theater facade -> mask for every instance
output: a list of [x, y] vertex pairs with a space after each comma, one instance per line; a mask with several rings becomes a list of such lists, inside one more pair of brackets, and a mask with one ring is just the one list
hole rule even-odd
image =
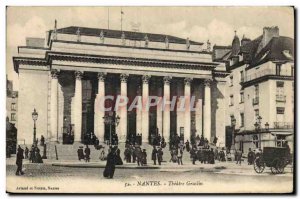
[[[110, 138], [110, 125], [104, 123], [103, 117], [110, 113], [98, 107], [103, 102], [105, 107], [115, 107], [116, 99], [102, 101], [104, 96], [127, 96], [130, 102], [137, 96], [141, 96], [143, 102], [150, 96], [155, 96], [171, 101], [175, 99], [175, 107], [162, 109], [159, 104], [146, 110], [136, 108], [129, 110], [130, 103], [123, 108], [115, 111], [115, 115], [119, 116], [120, 120], [118, 125], [111, 128], [118, 136], [120, 142], [125, 142], [128, 137], [140, 134], [143, 142], [148, 142], [156, 135], [160, 134], [168, 142], [173, 134], [183, 135], [185, 140], [189, 140], [197, 135], [202, 135], [211, 141], [216, 137], [218, 138], [217, 146], [225, 146], [225, 122], [226, 86], [225, 76], [227, 75], [225, 65], [212, 61], [212, 55], [209, 42], [203, 43], [168, 35], [103, 29], [79, 27], [72, 26], [58, 29], [55, 24], [54, 30], [48, 31], [45, 39], [28, 38], [26, 46], [18, 46], [18, 56], [13, 57], [14, 67], [19, 76], [18, 123], [18, 143], [23, 144], [33, 144], [33, 121], [31, 115], [34, 109], [38, 112], [38, 118], [36, 122], [36, 136], [38, 140], [42, 135], [46, 138], [46, 142], [67, 143], [63, 134], [73, 134], [74, 142], [81, 142], [86, 134], [94, 134], [102, 142]], [[180, 102], [183, 98], [195, 108], [188, 107], [183, 111], [178, 109]]]

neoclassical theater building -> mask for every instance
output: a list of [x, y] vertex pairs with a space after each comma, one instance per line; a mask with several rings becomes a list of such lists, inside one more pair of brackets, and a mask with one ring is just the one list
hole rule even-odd
[[[26, 46], [18, 46], [18, 56], [13, 57], [14, 67], [19, 76], [18, 123], [18, 142], [24, 144], [33, 144], [33, 122], [31, 114], [35, 108], [38, 113], [38, 118], [36, 122], [36, 137], [40, 138], [42, 134], [48, 142], [65, 143], [63, 134], [73, 132], [75, 142], [81, 142], [86, 133], [92, 133], [102, 142], [109, 138], [110, 128], [103, 118], [108, 112], [99, 108], [100, 99], [107, 95], [114, 96], [126, 96], [131, 100], [138, 96], [145, 98], [152, 96], [162, 97], [171, 101], [174, 96], [183, 96], [188, 100], [195, 95], [194, 110], [188, 108], [182, 111], [166, 109], [162, 111], [158, 106], [152, 107], [148, 110], [128, 109], [121, 109], [114, 113], [120, 117], [119, 125], [111, 127], [117, 133], [120, 142], [124, 142], [131, 135], [142, 134], [142, 142], [149, 142], [154, 135], [161, 134], [167, 142], [174, 133], [183, 134], [185, 141], [193, 136], [202, 134], [211, 141], [216, 137], [218, 138], [217, 146], [225, 146], [225, 113], [226, 87], [225, 76], [227, 75], [225, 65], [212, 61], [212, 55], [209, 42], [205, 44], [187, 39], [168, 35], [71, 26], [58, 29], [55, 24], [54, 29], [47, 32], [45, 39], [27, 38]], [[114, 105], [116, 100], [105, 100], [105, 107]], [[176, 97], [176, 104], [180, 101]]]

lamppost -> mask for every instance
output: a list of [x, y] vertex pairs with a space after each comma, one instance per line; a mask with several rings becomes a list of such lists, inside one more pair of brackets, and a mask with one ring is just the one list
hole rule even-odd
[[110, 132], [109, 145], [110, 147], [112, 144], [112, 134], [111, 129], [112, 125], [118, 126], [120, 119], [119, 115], [118, 117], [117, 115], [116, 118], [113, 111], [110, 111], [108, 115], [106, 115], [103, 117], [104, 121], [104, 123], [109, 125]]
[[269, 129], [269, 125], [267, 121], [265, 124], [265, 129], [268, 133]]
[[258, 137], [259, 138], [258, 141], [259, 148], [261, 148], [261, 122], [262, 118], [263, 117], [259, 116], [258, 115], [257, 120], [254, 125], [255, 127], [256, 132], [259, 134]]
[[235, 132], [236, 120], [233, 116], [231, 120], [232, 134], [232, 142], [233, 150], [235, 150]]
[[32, 113], [32, 118], [34, 122], [33, 135], [33, 142], [34, 146], [37, 146], [36, 139], [36, 121], [38, 118], [38, 113], [34, 107], [34, 111]]

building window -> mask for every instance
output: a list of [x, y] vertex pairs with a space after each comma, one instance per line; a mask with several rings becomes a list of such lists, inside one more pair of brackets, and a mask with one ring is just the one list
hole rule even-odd
[[240, 95], [240, 103], [244, 103], [244, 92], [241, 92]]
[[241, 127], [245, 126], [244, 125], [244, 113], [240, 113], [240, 114]]
[[294, 65], [292, 65], [291, 68], [291, 76], [294, 76]]
[[278, 107], [276, 108], [277, 110], [277, 114], [284, 114], [285, 110], [285, 108], [283, 107]]
[[16, 113], [11, 113], [11, 121], [16, 121]]
[[255, 85], [255, 97], [258, 98], [259, 96], [259, 85]]
[[277, 81], [276, 84], [277, 88], [285, 87], [284, 86], [284, 82], [282, 81]]
[[233, 86], [233, 76], [230, 76], [230, 86]]
[[16, 105], [17, 104], [13, 103], [11, 105], [11, 110], [14, 111], [16, 110]]
[[255, 119], [259, 117], [259, 109], [255, 109]]
[[244, 71], [240, 71], [240, 82], [244, 82]]
[[232, 94], [230, 97], [230, 106], [233, 106], [234, 104], [234, 99]]
[[281, 64], [276, 64], [276, 75], [280, 75], [281, 69]]

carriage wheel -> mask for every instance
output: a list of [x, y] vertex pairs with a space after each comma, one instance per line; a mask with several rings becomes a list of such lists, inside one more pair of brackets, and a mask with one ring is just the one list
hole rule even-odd
[[257, 173], [262, 173], [263, 172], [265, 168], [265, 163], [261, 160], [263, 159], [259, 157], [255, 159], [254, 164], [254, 169], [256, 172]]
[[280, 174], [284, 172], [285, 164], [283, 160], [278, 160], [276, 164], [276, 168], [278, 173], [280, 173]]

